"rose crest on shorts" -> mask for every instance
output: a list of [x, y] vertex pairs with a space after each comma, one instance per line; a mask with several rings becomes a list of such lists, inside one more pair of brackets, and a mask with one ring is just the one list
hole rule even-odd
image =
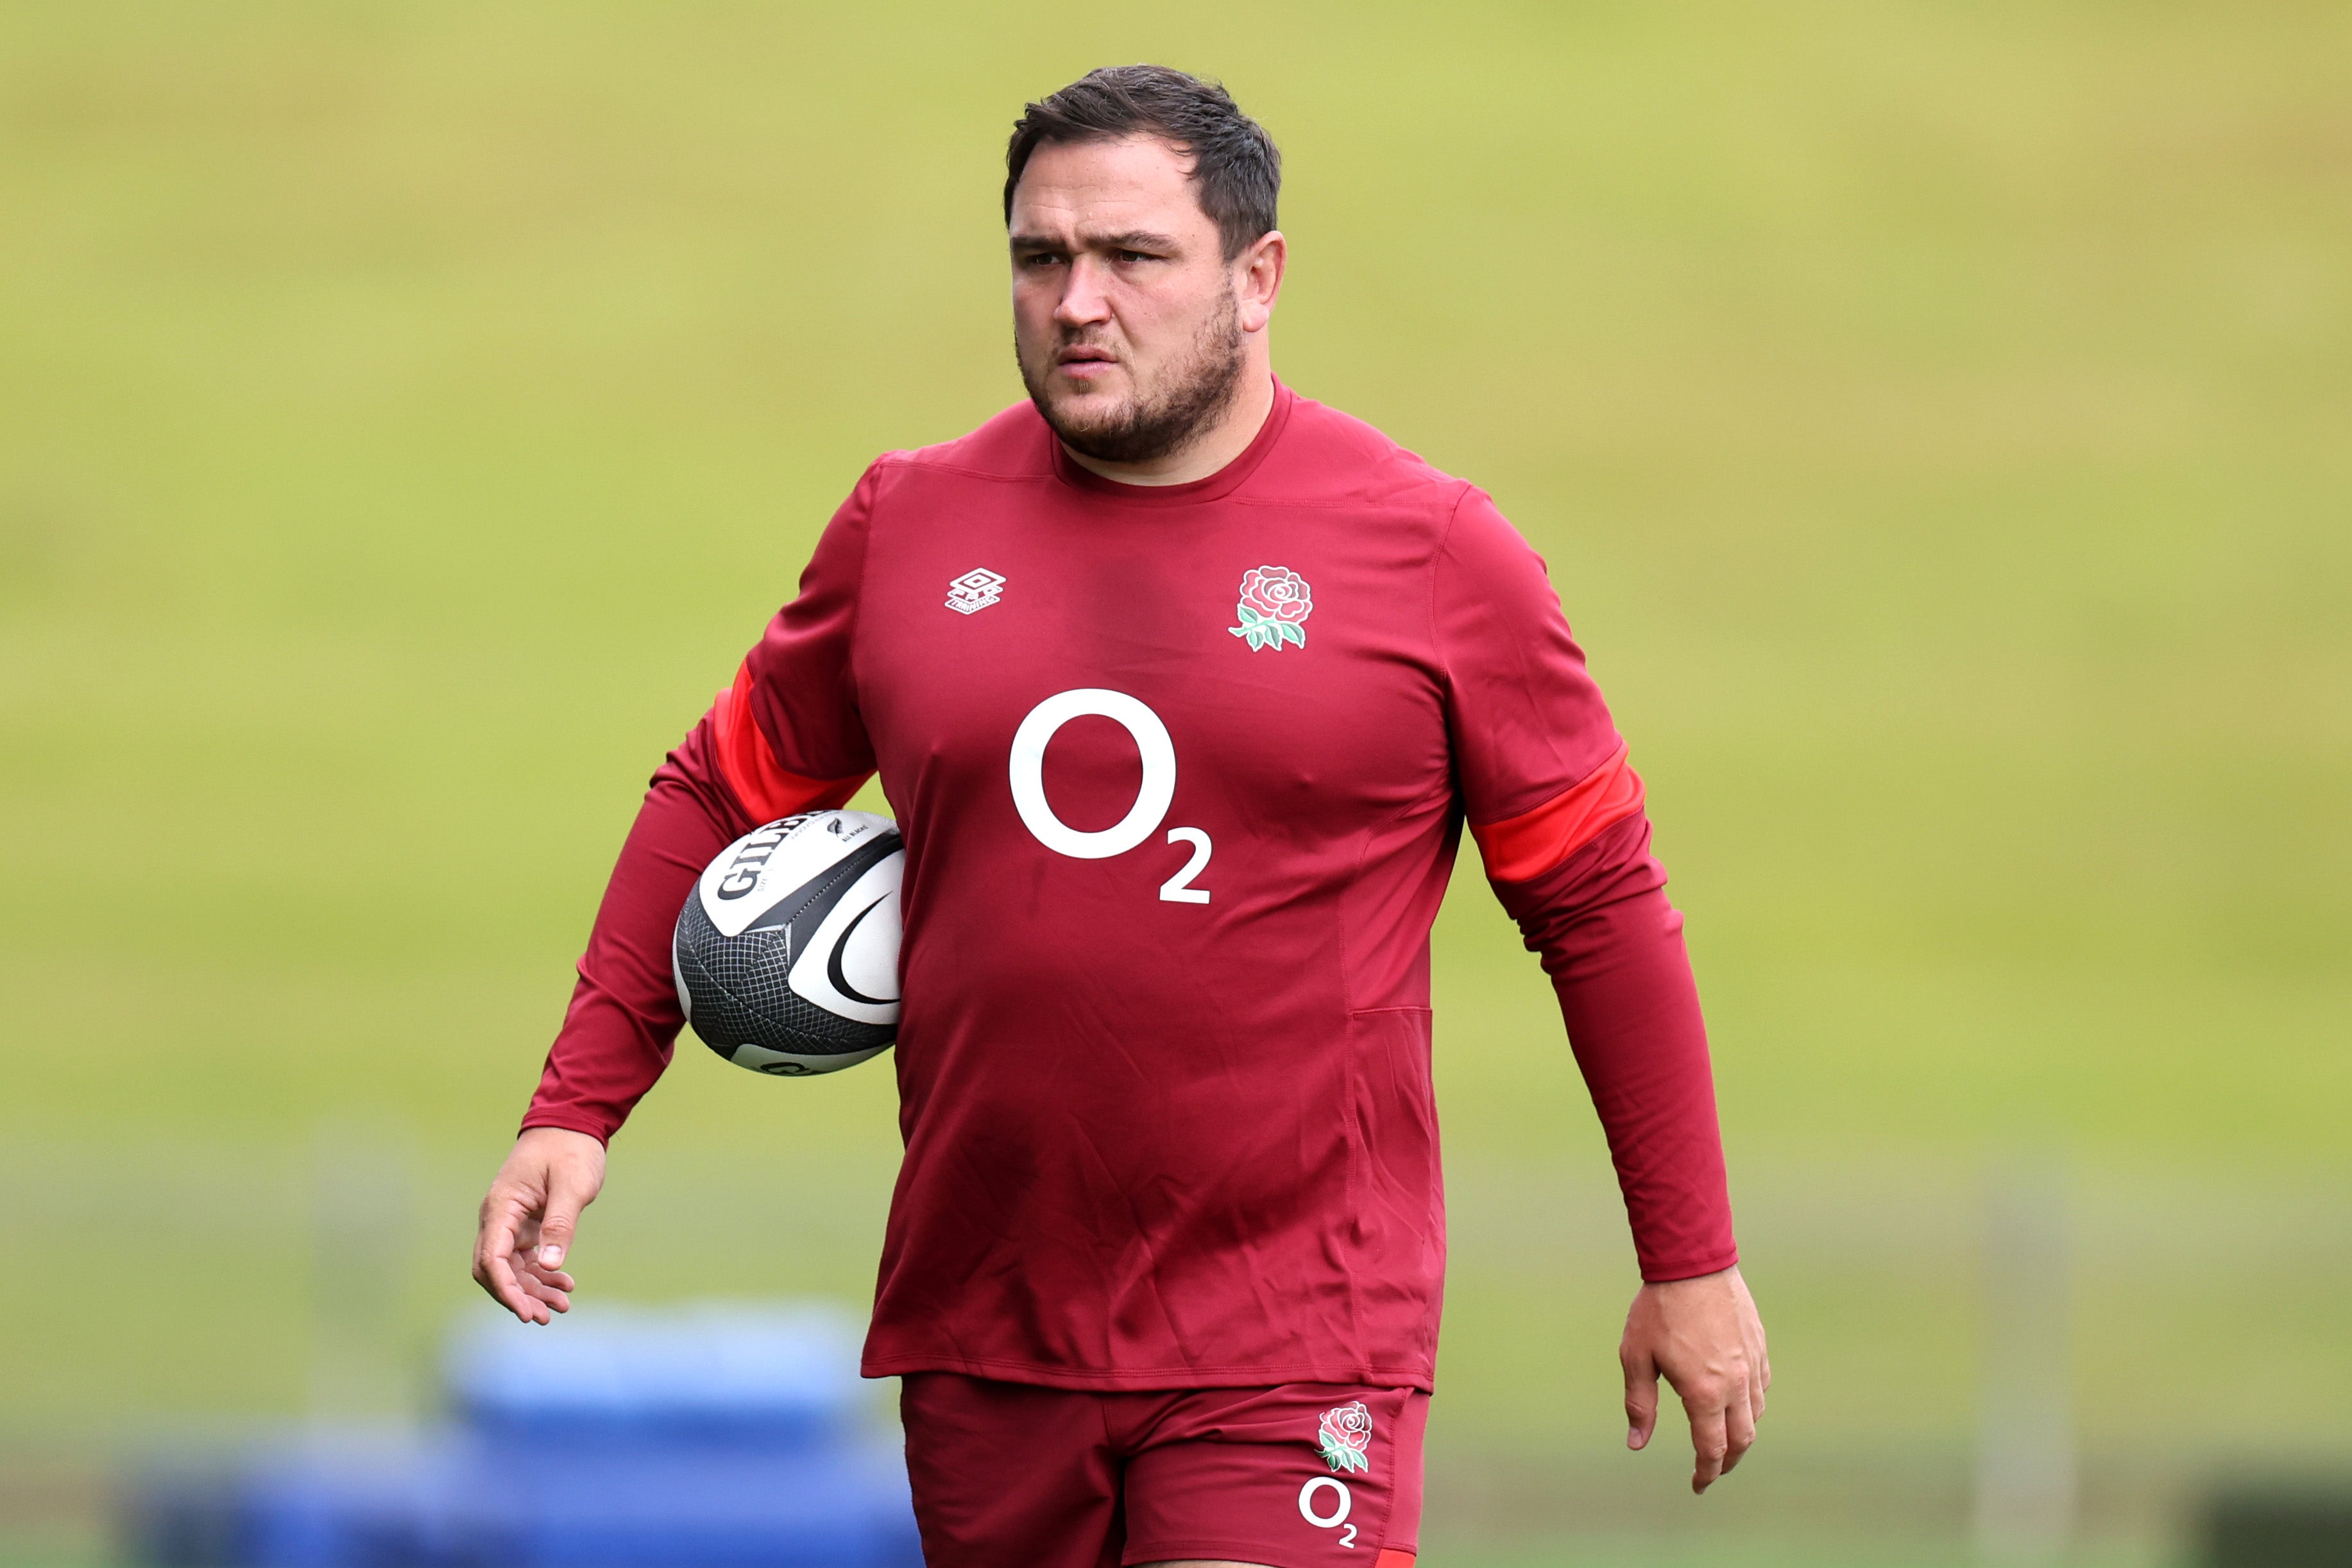
[[1369, 1468], [1368, 1451], [1372, 1434], [1372, 1418], [1364, 1402], [1357, 1401], [1324, 1412], [1319, 1419], [1317, 1441], [1320, 1453], [1334, 1472], [1367, 1471]]
[[1268, 565], [1247, 570], [1240, 584], [1237, 616], [1241, 624], [1228, 629], [1231, 635], [1244, 638], [1253, 652], [1271, 646], [1278, 651], [1287, 643], [1303, 648], [1307, 639], [1302, 624], [1313, 609], [1311, 588], [1300, 575], [1286, 567]]

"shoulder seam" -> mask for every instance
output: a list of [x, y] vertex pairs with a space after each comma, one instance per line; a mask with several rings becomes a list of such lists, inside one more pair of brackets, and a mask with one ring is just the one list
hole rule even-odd
[[1429, 634], [1432, 650], [1438, 668], [1444, 674], [1449, 710], [1453, 703], [1455, 683], [1446, 648], [1438, 632], [1438, 620], [1435, 602], [1441, 565], [1462, 505], [1476, 488], [1470, 480], [1458, 480], [1461, 487], [1448, 510], [1445, 523], [1438, 537], [1431, 555], [1428, 600]]
[[[866, 707], [859, 668], [859, 656], [862, 643], [863, 610], [873, 540], [880, 510], [881, 469], [895, 454], [886, 453], [870, 465], [866, 476], [861, 476], [860, 489], [871, 479], [872, 491], [866, 509], [855, 587], [851, 602], [851, 626], [849, 643], [848, 677], [861, 728], [865, 727]], [[869, 730], [866, 747], [869, 752], [874, 749]]]

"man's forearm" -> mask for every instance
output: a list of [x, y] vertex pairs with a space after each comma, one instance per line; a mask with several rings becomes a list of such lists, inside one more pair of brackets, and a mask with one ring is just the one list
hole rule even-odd
[[619, 856], [579, 966], [579, 981], [522, 1126], [564, 1128], [608, 1140], [665, 1069], [683, 1019], [671, 971], [670, 943], [677, 913], [704, 867], [724, 846], [754, 826], [721, 777], [708, 718], [666, 760], [656, 773]]
[[1613, 826], [1554, 870], [1523, 883], [1496, 885], [1497, 893], [1554, 982], [1570, 1039], [1606, 1134], [1622, 1189], [1643, 1275], [1651, 1281], [1714, 1273], [1737, 1262], [1706, 1033], [1682, 934], [1682, 920], [1664, 896], [1664, 873], [1650, 853], [1647, 817], [1637, 815]]

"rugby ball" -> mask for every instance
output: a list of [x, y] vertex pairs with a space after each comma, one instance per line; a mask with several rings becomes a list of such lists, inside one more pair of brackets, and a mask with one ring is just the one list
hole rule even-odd
[[905, 858], [901, 835], [888, 818], [837, 809], [800, 815], [768, 823], [729, 846], [706, 868], [679, 914], [673, 939], [673, 970], [681, 1005], [696, 1034], [716, 1053], [737, 1065], [774, 1076], [803, 1076], [833, 1071], [869, 1059], [894, 1042], [899, 1014], [900, 890]]

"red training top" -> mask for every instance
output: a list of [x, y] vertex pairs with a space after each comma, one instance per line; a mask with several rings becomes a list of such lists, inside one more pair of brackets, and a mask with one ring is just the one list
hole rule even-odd
[[1478, 489], [1437, 471], [1360, 422], [1283, 389], [1253, 446], [1208, 479], [1160, 488], [1118, 485], [1076, 468], [1026, 404], [950, 444], [878, 459], [832, 520], [800, 584], [725, 694], [656, 774], [601, 907], [570, 1010], [526, 1122], [609, 1137], [662, 1071], [681, 1023], [667, 945], [696, 875], [726, 843], [769, 818], [843, 803], [877, 769], [906, 839], [902, 1020], [895, 1053], [906, 1154], [894, 1194], [864, 1371], [876, 1377], [930, 1369], [1077, 1389], [1155, 1389], [1314, 1382], [1432, 1387], [1444, 1258], [1442, 1189], [1431, 1076], [1428, 940], [1466, 816], [1497, 893], [1550, 975], [1617, 1165], [1645, 1279], [1690, 1278], [1736, 1261], [1706, 1042], [1680, 930], [1649, 847], [1642, 788], [1535, 553]]

